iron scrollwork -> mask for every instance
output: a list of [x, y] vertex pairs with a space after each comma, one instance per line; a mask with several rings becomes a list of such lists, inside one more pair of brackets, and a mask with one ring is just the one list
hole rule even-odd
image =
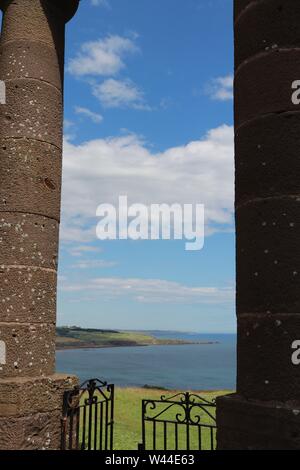
[[112, 449], [113, 443], [113, 435], [114, 393], [114, 385], [108, 383], [97, 378], [93, 378], [65, 393], [64, 398], [64, 412], [62, 430], [62, 449], [76, 450], [107, 450]]
[[[199, 449], [202, 449], [202, 440], [201, 433], [209, 432], [209, 447], [213, 450], [215, 436], [216, 422], [215, 411], [216, 407], [215, 400], [210, 401], [194, 393], [186, 392], [178, 393], [169, 397], [162, 395], [159, 400], [150, 399], [148, 400], [143, 400], [142, 411], [143, 415], [142, 422], [143, 444], [139, 447], [146, 449], [146, 439], [152, 443], [152, 448], [156, 445], [158, 430], [158, 425], [162, 426], [161, 431], [164, 449], [162, 450], [167, 450], [167, 442], [173, 439], [174, 431], [175, 426], [175, 441], [176, 449], [178, 449], [178, 429], [183, 429], [187, 450], [189, 450], [191, 442], [190, 436], [192, 428], [198, 428], [198, 438]], [[146, 424], [152, 423], [150, 428], [151, 432], [150, 440], [147, 436], [148, 425]]]
[[[192, 416], [192, 410], [195, 409], [202, 410], [204, 416], [207, 415], [215, 422], [215, 417], [213, 413], [209, 411], [209, 407], [213, 411], [215, 408], [215, 400], [209, 401], [198, 395], [187, 392], [185, 393], [180, 393], [168, 398], [164, 395], [161, 396], [160, 400], [144, 400], [144, 420], [156, 420], [166, 414], [168, 411], [177, 407], [181, 408], [181, 411], [175, 413], [175, 417], [171, 420], [169, 417], [168, 421], [174, 421], [180, 424], [198, 425], [201, 421], [201, 415]], [[156, 414], [149, 414], [150, 411], [154, 411], [163, 404], [167, 406], [161, 410]]]

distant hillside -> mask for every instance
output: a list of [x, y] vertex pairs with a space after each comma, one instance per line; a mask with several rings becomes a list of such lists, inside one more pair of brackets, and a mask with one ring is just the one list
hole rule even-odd
[[[136, 332], [111, 330], [95, 329], [90, 328], [86, 329], [74, 326], [70, 327], [63, 326], [61, 327], [57, 327], [56, 345], [57, 349], [68, 349], [91, 348], [119, 347], [124, 346], [138, 346], [161, 345], [201, 344], [200, 343], [198, 343], [180, 340], [168, 339], [158, 339], [148, 334]], [[202, 344], [209, 344], [205, 343], [201, 342]]]

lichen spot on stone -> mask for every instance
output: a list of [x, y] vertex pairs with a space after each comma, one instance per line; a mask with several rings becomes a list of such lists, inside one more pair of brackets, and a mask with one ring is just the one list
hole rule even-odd
[[0, 341], [0, 365], [6, 365], [6, 345], [4, 341]]

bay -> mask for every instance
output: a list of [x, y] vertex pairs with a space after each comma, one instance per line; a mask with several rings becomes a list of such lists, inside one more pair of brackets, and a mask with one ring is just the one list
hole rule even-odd
[[180, 339], [192, 341], [218, 341], [214, 344], [201, 344], [134, 347], [119, 347], [99, 349], [89, 349], [65, 350], [57, 352], [57, 372], [76, 374], [82, 382], [91, 378], [98, 378], [121, 387], [142, 387], [146, 385], [181, 390], [234, 390], [236, 385], [236, 335], [225, 334], [203, 334], [154, 331], [149, 333], [158, 338]]

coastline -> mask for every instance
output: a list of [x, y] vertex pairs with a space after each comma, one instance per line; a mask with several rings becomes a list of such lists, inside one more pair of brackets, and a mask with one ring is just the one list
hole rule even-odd
[[101, 349], [127, 347], [164, 346], [199, 345], [209, 345], [218, 344], [219, 340], [214, 340], [210, 338], [197, 338], [193, 339], [187, 338], [172, 338], [155, 336], [154, 332], [142, 331], [103, 330], [103, 329], [84, 328], [75, 326], [71, 327], [57, 327], [56, 344], [56, 350], [69, 350], [92, 349]]
[[68, 343], [56, 344], [56, 351], [70, 350], [91, 349], [104, 349], [111, 348], [134, 347], [162, 346], [174, 346], [197, 345], [208, 345], [219, 344], [219, 341], [207, 341], [191, 342], [178, 340], [160, 340], [160, 342], [155, 342], [147, 344], [133, 343], [120, 342], [119, 344], [113, 343], [115, 344], [105, 344], [99, 345], [92, 343], [84, 343], [80, 344]]

